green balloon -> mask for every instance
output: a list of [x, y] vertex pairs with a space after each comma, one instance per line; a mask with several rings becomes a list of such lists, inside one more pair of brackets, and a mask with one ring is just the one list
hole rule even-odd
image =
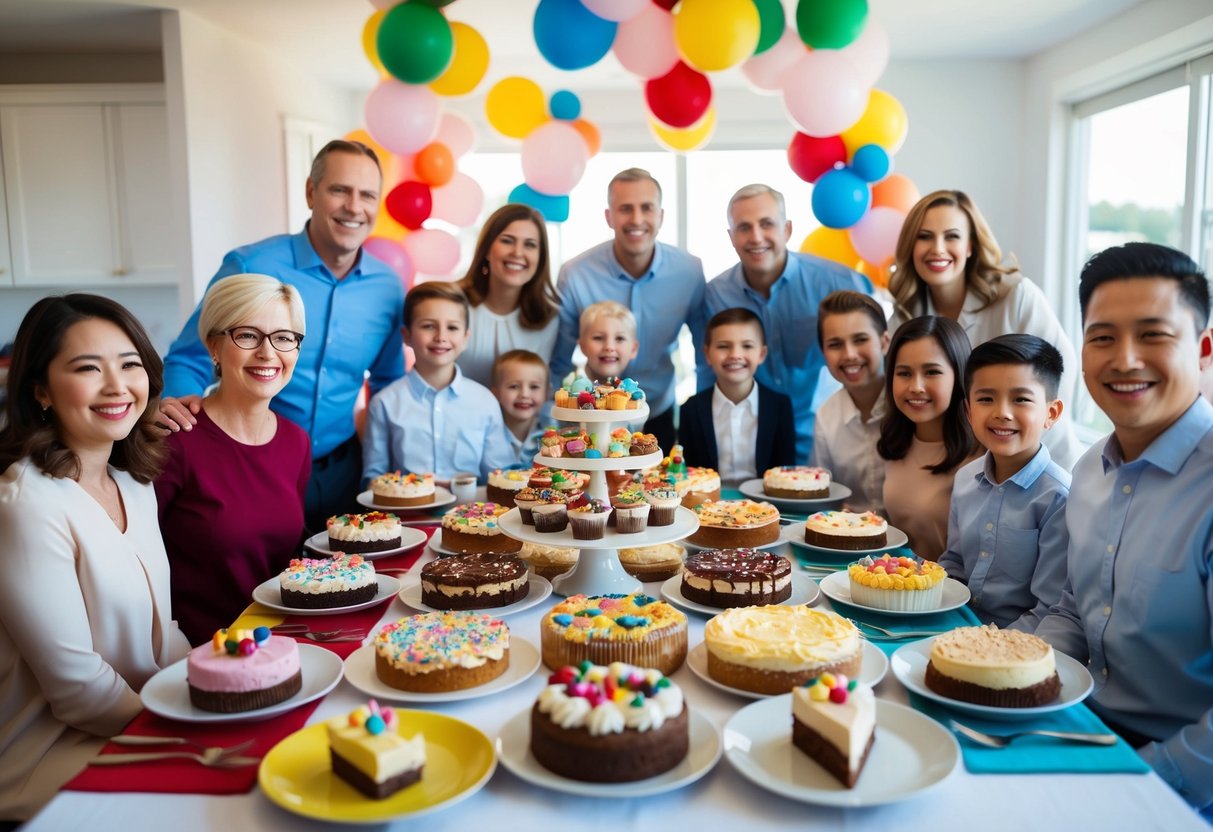
[[782, 37], [785, 27], [785, 13], [781, 0], [753, 0], [760, 16], [760, 36], [754, 54], [759, 54], [770, 48]]
[[812, 48], [840, 49], [852, 43], [858, 36], [865, 25], [868, 13], [867, 0], [799, 0], [796, 13], [797, 29], [801, 40]]
[[434, 7], [418, 0], [412, 0], [395, 6], [388, 11], [381, 22], [377, 36], [377, 46], [379, 57], [385, 69], [398, 80], [412, 84], [425, 84], [438, 78], [449, 66], [453, 56], [453, 37], [450, 26], [443, 14]]

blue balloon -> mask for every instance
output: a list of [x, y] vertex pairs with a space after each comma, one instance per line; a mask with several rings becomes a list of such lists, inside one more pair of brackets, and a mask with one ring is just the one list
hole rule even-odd
[[853, 226], [867, 212], [871, 199], [870, 188], [865, 181], [848, 168], [826, 171], [813, 186], [811, 202], [813, 213], [820, 223], [826, 227], [839, 229]]
[[591, 12], [578, 0], [541, 0], [535, 12], [533, 27], [536, 44], [542, 56], [555, 67], [565, 70], [577, 70], [593, 65], [608, 52], [614, 40], [618, 24], [599, 17]]
[[536, 191], [524, 183], [514, 188], [509, 194], [508, 202], [528, 205], [540, 212], [548, 222], [562, 222], [568, 220], [570, 201], [568, 195], [558, 196], [549, 196]]
[[549, 109], [553, 118], [568, 121], [574, 121], [580, 116], [581, 108], [581, 103], [577, 95], [567, 90], [559, 90], [552, 95], [549, 104]]
[[884, 148], [875, 144], [868, 144], [857, 149], [853, 155], [850, 167], [859, 177], [869, 183], [875, 183], [887, 177], [892, 170], [892, 160]]

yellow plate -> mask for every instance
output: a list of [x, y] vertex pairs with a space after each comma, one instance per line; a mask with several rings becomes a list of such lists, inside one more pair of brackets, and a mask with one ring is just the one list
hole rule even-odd
[[309, 726], [283, 739], [264, 757], [259, 770], [259, 784], [269, 799], [286, 810], [311, 818], [356, 823], [376, 823], [400, 817], [425, 814], [453, 804], [474, 794], [488, 781], [496, 767], [496, 759], [491, 742], [483, 733], [466, 722], [439, 713], [395, 708], [403, 736], [424, 733], [426, 744], [426, 761], [421, 780], [382, 800], [370, 799], [332, 773], [326, 730], [323, 722]]

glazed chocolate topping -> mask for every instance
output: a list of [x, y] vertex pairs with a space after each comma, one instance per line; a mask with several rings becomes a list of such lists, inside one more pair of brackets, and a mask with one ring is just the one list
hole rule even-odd
[[774, 580], [788, 575], [791, 571], [791, 562], [785, 557], [764, 551], [745, 548], [712, 550], [689, 555], [685, 562], [685, 569], [692, 574], [706, 578], [734, 582]]
[[527, 567], [516, 554], [480, 553], [440, 558], [425, 565], [421, 572], [422, 579], [453, 586], [475, 586], [487, 583], [497, 583], [519, 579], [527, 572]]

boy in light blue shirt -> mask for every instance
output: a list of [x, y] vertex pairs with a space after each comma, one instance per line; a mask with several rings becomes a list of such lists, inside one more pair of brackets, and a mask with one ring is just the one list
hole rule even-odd
[[955, 476], [950, 510], [947, 549], [938, 560], [950, 577], [967, 584], [972, 596], [970, 606], [984, 622], [1031, 633], [1061, 596], [1067, 576], [1066, 556], [1068, 541], [1064, 508], [1070, 488], [1070, 474], [1053, 461], [1041, 437], [1060, 417], [1063, 406], [1057, 395], [1064, 362], [1056, 347], [1033, 335], [1014, 334], [997, 337], [974, 348], [965, 367], [966, 412], [977, 440], [988, 449], [986, 454], [961, 468]]
[[363, 473], [364, 483], [383, 473], [398, 470], [433, 474], [438, 481], [449, 481], [453, 473], [475, 472], [483, 484], [492, 469], [506, 467], [514, 463], [514, 455], [498, 402], [487, 388], [463, 376], [455, 361], [467, 345], [469, 308], [466, 296], [455, 284], [432, 280], [413, 287], [405, 297], [403, 343], [413, 349], [415, 365], [403, 377], [373, 396], [368, 407]]
[[549, 367], [537, 353], [521, 349], [514, 349], [501, 354], [494, 360], [491, 370], [491, 391], [499, 403], [516, 465], [529, 469], [540, 449], [540, 441], [545, 431], [540, 419], [548, 410]]

